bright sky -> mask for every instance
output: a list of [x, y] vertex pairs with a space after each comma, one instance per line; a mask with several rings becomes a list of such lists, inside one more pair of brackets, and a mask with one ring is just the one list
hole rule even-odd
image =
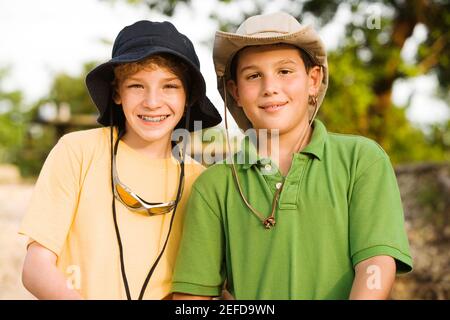
[[[3, 88], [9, 90], [20, 89], [25, 93], [26, 101], [31, 102], [46, 94], [54, 74], [61, 71], [76, 74], [80, 72], [83, 63], [92, 60], [104, 61], [110, 59], [112, 46], [99, 41], [105, 39], [112, 42], [117, 34], [123, 27], [141, 19], [164, 21], [164, 16], [149, 11], [147, 7], [138, 7], [127, 5], [122, 0], [115, 3], [96, 0], [43, 0], [37, 1], [15, 0], [0, 2], [0, 67], [11, 66], [10, 74], [3, 84]], [[212, 43], [207, 46], [202, 42], [210, 40], [218, 25], [207, 18], [213, 8], [217, 9], [217, 1], [192, 0], [195, 10], [189, 11], [182, 7], [177, 8], [176, 14], [171, 20], [180, 31], [190, 37], [196, 47], [207, 84], [207, 92], [211, 99], [222, 113], [223, 103], [217, 91], [211, 51]], [[397, 82], [394, 87], [393, 99], [396, 104], [404, 104], [412, 95], [412, 103], [408, 111], [408, 117], [417, 124], [424, 125], [436, 121], [441, 121], [450, 118], [449, 111], [445, 103], [433, 97], [437, 82], [435, 78], [431, 76], [417, 78], [407, 82]], [[343, 30], [339, 22], [351, 19], [351, 14], [341, 9], [334, 24], [320, 31], [328, 49], [335, 47], [340, 39], [335, 33]], [[407, 47], [402, 54], [405, 59], [410, 59], [410, 55], [424, 36], [424, 28], [418, 27]], [[273, 11], [277, 8], [273, 4], [267, 6], [266, 11]], [[232, 17], [231, 10], [222, 10], [223, 14]], [[246, 3], [251, 6], [251, 0]]]

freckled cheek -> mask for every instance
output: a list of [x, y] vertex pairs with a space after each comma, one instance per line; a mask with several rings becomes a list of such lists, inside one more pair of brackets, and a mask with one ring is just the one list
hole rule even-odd
[[138, 103], [142, 102], [144, 100], [144, 96], [145, 95], [136, 93], [134, 94], [124, 94], [120, 97], [122, 97], [122, 105], [135, 105]]
[[168, 96], [166, 101], [178, 109], [179, 107], [184, 108], [184, 107], [186, 103], [186, 96], [181, 94], [179, 95], [174, 95], [169, 97]]

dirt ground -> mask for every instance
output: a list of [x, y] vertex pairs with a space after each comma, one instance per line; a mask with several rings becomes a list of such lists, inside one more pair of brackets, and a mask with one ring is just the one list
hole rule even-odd
[[18, 229], [22, 218], [27, 208], [33, 189], [33, 184], [0, 184], [0, 300], [7, 299], [35, 299], [23, 286], [21, 280], [21, 272], [23, 261], [26, 252], [25, 245], [26, 247], [27, 238], [18, 234]]

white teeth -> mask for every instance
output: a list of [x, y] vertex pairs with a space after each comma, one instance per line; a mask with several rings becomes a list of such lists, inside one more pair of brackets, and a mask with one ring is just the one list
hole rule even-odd
[[168, 117], [169, 117], [168, 115], [164, 116], [156, 117], [152, 117], [140, 115], [138, 117], [145, 121], [152, 122], [159, 122], [164, 120]]
[[280, 105], [273, 105], [265, 107], [266, 108], [276, 108], [282, 106]]

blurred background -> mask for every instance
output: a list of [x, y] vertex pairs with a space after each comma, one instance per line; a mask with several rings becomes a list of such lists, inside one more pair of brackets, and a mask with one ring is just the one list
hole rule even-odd
[[[109, 59], [114, 38], [123, 27], [142, 19], [170, 21], [194, 42], [207, 83], [207, 93], [223, 115], [223, 104], [217, 91], [212, 58], [212, 47], [215, 30], [234, 31], [245, 18], [254, 14], [285, 11], [295, 16], [303, 23], [313, 25], [319, 32], [328, 50], [330, 77], [327, 95], [318, 115], [330, 131], [363, 135], [376, 140], [389, 154], [397, 175], [404, 207], [407, 231], [414, 260], [414, 272], [398, 277], [392, 295], [392, 299], [450, 299], [450, 90], [450, 1], [441, 0], [328, 1], [260, 0], [47, 0], [35, 1], [18, 0], [0, 2], [0, 169], [0, 299], [31, 299], [19, 280], [27, 240], [16, 234], [33, 190], [33, 184], [46, 157], [61, 135], [71, 131], [96, 127], [96, 111], [87, 93], [84, 82], [85, 74], [99, 63]], [[203, 132], [192, 137], [202, 144], [210, 143]], [[233, 136], [240, 136], [237, 126], [232, 122]], [[213, 130], [223, 134], [222, 124]]]

